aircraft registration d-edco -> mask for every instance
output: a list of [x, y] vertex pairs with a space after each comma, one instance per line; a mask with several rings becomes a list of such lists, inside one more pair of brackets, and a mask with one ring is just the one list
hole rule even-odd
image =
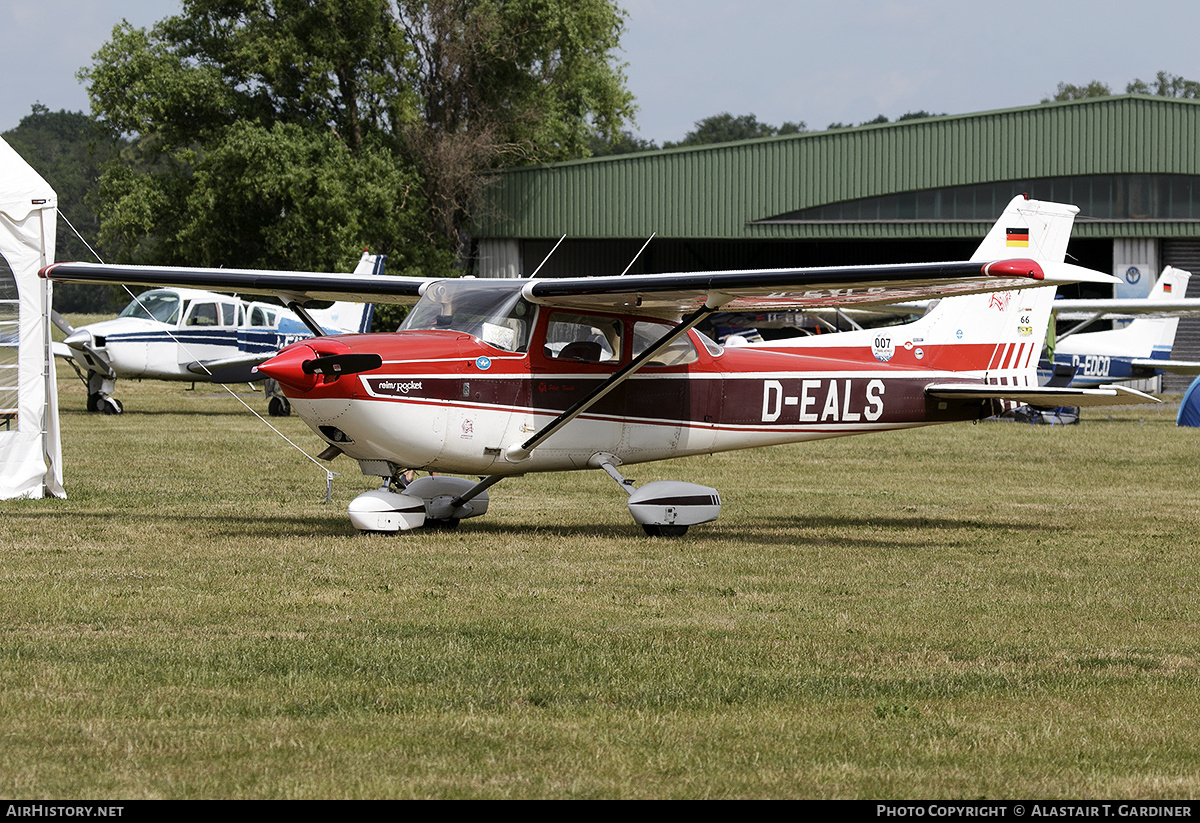
[[[1172, 353], [1180, 317], [1200, 315], [1200, 299], [1185, 297], [1191, 273], [1168, 265], [1163, 270], [1148, 296], [1141, 298], [1079, 299], [1058, 299], [1051, 307], [1057, 318], [1057, 336], [1053, 354], [1054, 365], [1072, 375], [1069, 385], [1088, 387], [1118, 381], [1143, 379], [1166, 373], [1185, 375], [1200, 375], [1200, 362], [1174, 359]], [[1123, 327], [1100, 331], [1082, 332], [1093, 322], [1107, 318], [1129, 319], [1133, 320]], [[1075, 325], [1065, 329], [1066, 321], [1075, 321]]]
[[[452, 525], [487, 511], [489, 488], [499, 480], [532, 472], [602, 469], [620, 485], [634, 519], [650, 535], [673, 536], [718, 517], [721, 501], [716, 488], [676, 481], [653, 481], [635, 489], [618, 467], [678, 457], [986, 418], [1017, 404], [1075, 407], [1159, 401], [1125, 387], [1062, 388], [1038, 386], [1036, 371], [1057, 284], [1082, 282], [1113, 284], [1116, 278], [1063, 262], [1077, 207], [1016, 197], [967, 262], [538, 279], [367, 278], [311, 273], [53, 264], [41, 272], [52, 281], [176, 285], [281, 296], [288, 302], [352, 299], [414, 304], [398, 332], [315, 337], [292, 344], [248, 374], [235, 369], [226, 382], [271, 377], [279, 382], [296, 412], [327, 445], [323, 459], [345, 454], [384, 484], [355, 498], [349, 506], [350, 522], [364, 533]], [[945, 297], [924, 317], [905, 325], [808, 337], [781, 348], [775, 343], [724, 349], [693, 328], [714, 312], [862, 306]], [[405, 483], [406, 469], [437, 472]]]

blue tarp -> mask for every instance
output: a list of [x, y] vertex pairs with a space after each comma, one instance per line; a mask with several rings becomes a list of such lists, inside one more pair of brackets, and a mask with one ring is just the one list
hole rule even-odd
[[1177, 426], [1200, 427], [1200, 380], [1198, 376], [1187, 389], [1180, 404], [1177, 419]]

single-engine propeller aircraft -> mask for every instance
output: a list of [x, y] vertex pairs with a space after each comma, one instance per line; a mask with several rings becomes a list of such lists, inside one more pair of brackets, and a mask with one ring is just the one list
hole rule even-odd
[[[1168, 265], [1163, 271], [1148, 296], [1143, 298], [1083, 299], [1058, 299], [1051, 307], [1057, 318], [1057, 337], [1053, 357], [1054, 367], [1073, 370], [1072, 386], [1094, 386], [1119, 381], [1146, 379], [1165, 372], [1186, 375], [1200, 374], [1200, 362], [1176, 360], [1171, 357], [1180, 317], [1200, 314], [1200, 299], [1185, 297], [1191, 273]], [[1081, 332], [1090, 324], [1101, 318], [1135, 318], [1123, 327], [1103, 331]], [[1064, 331], [1067, 320], [1079, 321]]]
[[[374, 307], [360, 300], [336, 303], [328, 308], [309, 312], [318, 327], [310, 329], [295, 313], [276, 304], [245, 301], [231, 295], [169, 286], [137, 295], [116, 318], [73, 328], [58, 316], [54, 321], [67, 335], [62, 344], [55, 344], [55, 354], [68, 360], [88, 387], [88, 410], [120, 415], [124, 407], [112, 394], [118, 377], [175, 381], [207, 381], [212, 371], [233, 365], [262, 362], [288, 344], [313, 335], [368, 331]], [[291, 411], [286, 396], [267, 380], [268, 413], [284, 417]], [[381, 276], [385, 257], [364, 252], [353, 274]]]
[[[56, 281], [181, 285], [282, 295], [290, 302], [361, 298], [415, 304], [397, 333], [314, 337], [286, 347], [254, 372], [278, 380], [296, 412], [328, 446], [323, 458], [345, 454], [384, 484], [355, 498], [349, 506], [352, 525], [363, 531], [399, 531], [421, 526], [451, 526], [487, 511], [489, 488], [501, 479], [538, 471], [605, 470], [627, 494], [630, 513], [649, 535], [676, 535], [719, 516], [718, 490], [692, 483], [655, 480], [636, 489], [618, 467], [647, 461], [989, 417], [1007, 404], [1072, 405], [1157, 402], [1154, 397], [1120, 387], [1066, 389], [1037, 386], [1036, 368], [1057, 283], [1114, 281], [1112, 277], [1063, 262], [1076, 207], [1015, 198], [969, 262], [542, 279], [392, 278], [369, 283], [321, 274], [54, 264], [41, 273]], [[920, 320], [904, 326], [804, 338], [787, 347], [722, 348], [693, 328], [714, 312], [864, 305], [947, 297]], [[408, 468], [438, 472], [405, 484]], [[242, 383], [247, 372], [235, 369], [220, 379]], [[1018, 256], [1013, 255], [1014, 232], [1023, 238]]]

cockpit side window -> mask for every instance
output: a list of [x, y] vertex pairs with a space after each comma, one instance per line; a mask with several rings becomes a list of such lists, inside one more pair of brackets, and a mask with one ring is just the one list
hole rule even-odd
[[614, 363], [620, 360], [621, 354], [622, 324], [619, 319], [606, 317], [555, 312], [548, 322], [544, 354], [549, 358], [594, 363]]
[[227, 326], [233, 326], [237, 324], [237, 308], [236, 304], [228, 303], [221, 303], [221, 324]]
[[152, 320], [173, 325], [178, 323], [182, 302], [175, 292], [159, 290], [147, 292], [140, 295], [122, 310], [118, 317], [129, 317]]
[[249, 325], [253, 327], [269, 327], [274, 325], [273, 314], [269, 312], [261, 306], [252, 306], [250, 313], [250, 318]]
[[429, 288], [409, 313], [400, 328], [401, 331], [422, 330], [450, 330], [469, 334], [489, 345], [506, 352], [524, 352], [528, 348], [530, 331], [536, 312], [535, 307], [522, 297], [519, 289], [511, 284], [463, 279], [435, 283]]

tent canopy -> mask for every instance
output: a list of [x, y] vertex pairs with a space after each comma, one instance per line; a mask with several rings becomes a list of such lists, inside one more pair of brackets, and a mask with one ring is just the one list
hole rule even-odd
[[50, 332], [51, 284], [37, 276], [40, 268], [52, 262], [56, 236], [57, 198], [53, 189], [8, 144], [0, 138], [0, 255], [5, 260], [0, 266], [0, 498], [63, 496], [55, 369]]

